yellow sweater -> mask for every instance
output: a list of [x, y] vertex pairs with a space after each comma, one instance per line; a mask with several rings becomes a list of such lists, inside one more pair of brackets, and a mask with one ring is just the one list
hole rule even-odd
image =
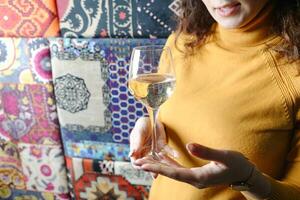
[[[281, 41], [279, 37], [270, 37], [266, 35], [268, 28], [260, 18], [242, 29], [236, 30], [227, 30], [217, 26], [213, 35], [207, 42], [196, 50], [194, 55], [186, 56], [175, 47], [175, 36], [171, 35], [167, 43], [173, 54], [177, 80], [176, 90], [173, 95], [162, 107], [160, 111], [160, 119], [166, 127], [168, 138], [168, 144], [180, 152], [181, 156], [178, 160], [181, 164], [187, 167], [194, 167], [204, 165], [207, 161], [194, 158], [188, 154], [185, 148], [185, 143], [194, 142], [214, 148], [240, 151], [255, 164], [259, 170], [267, 176], [272, 184], [271, 200], [300, 200], [300, 77], [296, 67], [300, 67], [299, 62], [287, 62], [286, 58], [281, 58], [277, 53], [268, 47]], [[150, 200], [240, 200], [247, 199], [241, 193], [231, 190], [226, 186], [203, 189], [197, 189], [187, 184], [172, 180], [160, 175], [153, 183], [150, 194]], [[183, 43], [189, 36], [180, 36], [178, 45], [179, 49], [183, 49]]]

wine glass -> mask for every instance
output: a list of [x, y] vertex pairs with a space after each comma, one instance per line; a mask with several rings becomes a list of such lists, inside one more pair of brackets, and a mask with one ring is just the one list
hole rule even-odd
[[150, 154], [153, 158], [158, 160], [159, 158], [158, 154], [160, 150], [158, 148], [157, 141], [156, 124], [156, 120], [159, 108], [171, 95], [175, 87], [176, 80], [175, 77], [175, 73], [173, 65], [173, 61], [170, 49], [168, 47], [159, 45], [151, 45], [147, 46], [141, 46], [133, 48], [130, 64], [129, 73], [129, 90], [136, 99], [142, 102], [142, 104], [146, 106], [150, 118], [152, 130], [152, 144]]

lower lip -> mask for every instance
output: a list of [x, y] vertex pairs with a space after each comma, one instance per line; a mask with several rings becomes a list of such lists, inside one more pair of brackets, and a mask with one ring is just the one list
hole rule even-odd
[[225, 7], [220, 8], [216, 8], [216, 10], [217, 14], [221, 16], [221, 17], [225, 17], [234, 16], [239, 11], [241, 6], [240, 4], [236, 4], [236, 5]]

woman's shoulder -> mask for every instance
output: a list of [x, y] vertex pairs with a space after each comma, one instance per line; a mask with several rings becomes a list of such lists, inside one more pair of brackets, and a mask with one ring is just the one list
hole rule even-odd
[[[286, 62], [288, 63], [284, 66], [286, 70], [286, 76], [288, 76], [291, 81], [291, 93], [295, 94], [294, 95], [295, 107], [297, 121], [300, 123], [300, 59], [292, 61], [288, 62]], [[299, 125], [300, 127], [300, 124]]]
[[166, 42], [166, 46], [167, 46], [172, 49], [176, 49], [177, 50], [182, 51], [184, 52], [186, 48], [185, 45], [186, 44], [194, 40], [195, 38], [195, 36], [181, 32], [182, 33], [174, 32], [168, 37], [168, 38]]
[[277, 81], [281, 82], [285, 85], [285, 89], [287, 90], [289, 95], [288, 95], [290, 99], [292, 99], [294, 105], [293, 105], [296, 116], [296, 117], [300, 123], [300, 58], [292, 58], [284, 54], [286, 53], [279, 48], [276, 48], [282, 43], [283, 39], [281, 38], [275, 38], [270, 45], [270, 43], [268, 44], [267, 51], [271, 56], [270, 57], [273, 61], [275, 65], [274, 64], [276, 71], [272, 71], [278, 75], [276, 77], [279, 79]]

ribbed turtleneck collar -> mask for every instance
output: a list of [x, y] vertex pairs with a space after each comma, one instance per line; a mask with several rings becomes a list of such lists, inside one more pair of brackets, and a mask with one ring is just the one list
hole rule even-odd
[[217, 40], [220, 44], [230, 48], [239, 47], [251, 47], [259, 45], [266, 42], [271, 38], [270, 32], [271, 20], [271, 15], [273, 7], [270, 3], [264, 7], [257, 16], [246, 25], [240, 28], [236, 29], [228, 29], [224, 28], [219, 25], [216, 25], [216, 34]]

